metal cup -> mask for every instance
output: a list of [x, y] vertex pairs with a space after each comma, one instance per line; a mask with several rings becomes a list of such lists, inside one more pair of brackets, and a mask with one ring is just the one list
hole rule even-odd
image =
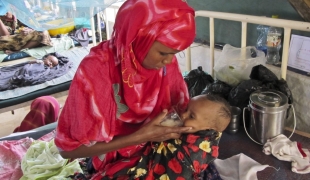
[[234, 134], [238, 132], [240, 124], [240, 118], [241, 110], [240, 108], [235, 106], [231, 106], [231, 120], [225, 131], [229, 133], [230, 134]]

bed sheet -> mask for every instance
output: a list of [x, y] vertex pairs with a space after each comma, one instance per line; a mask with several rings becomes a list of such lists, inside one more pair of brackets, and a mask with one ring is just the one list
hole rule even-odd
[[44, 83], [32, 86], [23, 87], [5, 91], [0, 92], [0, 100], [3, 100], [22, 96], [29, 93], [52, 86], [53, 86], [67, 82], [72, 80], [77, 69], [82, 59], [89, 53], [90, 49], [90, 47], [82, 48], [84, 47], [75, 47], [71, 49], [66, 51], [60, 52], [58, 53], [60, 54], [67, 57], [73, 62], [73, 66], [71, 70], [69, 72], [64, 75], [49, 81], [44, 82]]

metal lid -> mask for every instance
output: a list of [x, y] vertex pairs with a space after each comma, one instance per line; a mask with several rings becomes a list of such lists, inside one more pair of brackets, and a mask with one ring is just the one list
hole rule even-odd
[[258, 109], [266, 111], [279, 111], [286, 110], [288, 107], [288, 99], [286, 95], [278, 91], [272, 90], [260, 90], [253, 92], [250, 96], [250, 101], [252, 106], [255, 106], [256, 109]]

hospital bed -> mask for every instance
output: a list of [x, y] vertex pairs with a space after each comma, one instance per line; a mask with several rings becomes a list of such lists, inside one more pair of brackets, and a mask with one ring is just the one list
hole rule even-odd
[[[56, 98], [66, 96], [72, 80], [80, 62], [89, 52], [91, 46], [87, 47], [74, 47], [67, 50], [58, 53], [66, 57], [73, 62], [73, 67], [69, 71], [69, 72], [64, 75], [41, 84], [17, 88], [15, 89], [3, 91], [0, 92], [0, 113], [6, 112], [8, 111], [12, 111], [16, 109], [30, 105], [31, 101], [36, 98], [41, 96], [48, 95], [52, 95]], [[30, 60], [28, 57], [27, 59], [13, 60], [17, 62], [16, 63]], [[6, 63], [1, 63], [1, 65]]]

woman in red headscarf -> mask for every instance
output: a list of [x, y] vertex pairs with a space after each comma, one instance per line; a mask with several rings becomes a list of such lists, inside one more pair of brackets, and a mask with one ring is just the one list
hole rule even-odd
[[127, 0], [120, 8], [116, 17], [112, 38], [92, 48], [90, 54], [84, 58], [79, 67], [72, 82], [67, 100], [60, 116], [55, 139], [55, 143], [59, 149], [61, 155], [65, 158], [92, 157], [92, 163], [97, 172], [93, 179], [110, 176], [124, 168], [133, 167], [140, 159], [145, 143], [151, 141], [159, 142], [169, 139], [179, 138], [181, 133], [188, 131], [192, 127], [164, 127], [159, 124], [171, 106], [175, 106], [180, 110], [184, 109], [189, 101], [189, 97], [186, 85], [181, 74], [175, 54], [187, 48], [193, 42], [195, 35], [194, 11], [184, 0]]

